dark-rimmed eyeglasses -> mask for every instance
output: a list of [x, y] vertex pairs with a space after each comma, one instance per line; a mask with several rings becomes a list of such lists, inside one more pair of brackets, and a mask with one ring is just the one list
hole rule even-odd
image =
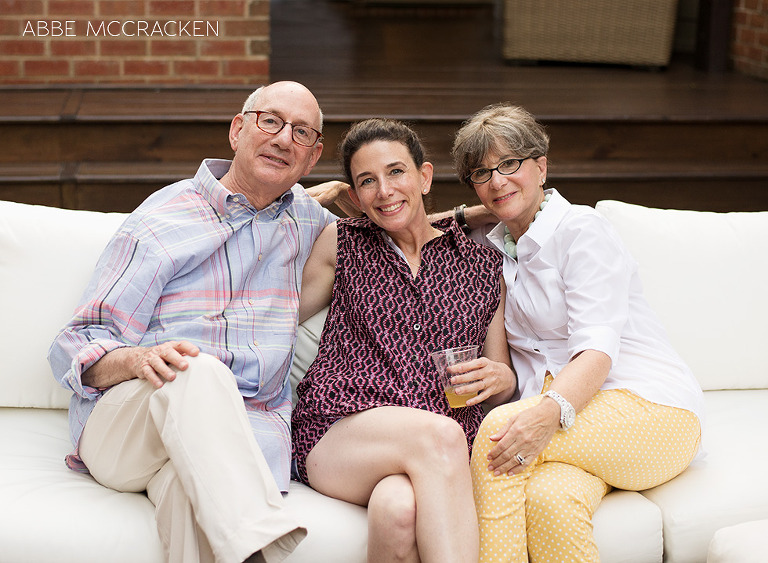
[[534, 157], [528, 157], [520, 159], [514, 158], [506, 159], [501, 162], [494, 168], [481, 168], [475, 170], [467, 176], [466, 181], [475, 185], [479, 185], [488, 182], [492, 177], [494, 171], [498, 171], [501, 175], [509, 175], [513, 174], [519, 170], [523, 162], [528, 159]]
[[292, 139], [296, 144], [307, 147], [311, 147], [322, 138], [322, 133], [308, 126], [294, 124], [287, 122], [280, 117], [270, 112], [254, 110], [244, 111], [243, 114], [256, 113], [256, 124], [259, 129], [269, 134], [276, 135], [283, 129], [285, 125], [289, 125], [292, 130]]

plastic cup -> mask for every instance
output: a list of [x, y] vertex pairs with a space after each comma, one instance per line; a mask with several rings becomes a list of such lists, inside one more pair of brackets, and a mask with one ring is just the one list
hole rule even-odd
[[457, 408], [466, 407], [466, 401], [471, 398], [477, 395], [477, 392], [458, 395], [455, 388], [462, 386], [454, 386], [450, 381], [453, 374], [448, 373], [447, 368], [453, 365], [473, 360], [477, 358], [479, 346], [473, 345], [446, 349], [431, 353], [430, 355], [437, 368], [439, 380], [445, 391], [450, 408]]

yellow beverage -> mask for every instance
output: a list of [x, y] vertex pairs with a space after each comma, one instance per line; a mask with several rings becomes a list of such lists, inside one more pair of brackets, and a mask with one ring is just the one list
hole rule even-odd
[[457, 408], [466, 407], [467, 400], [477, 395], [477, 392], [473, 393], [458, 395], [455, 391], [455, 387], [445, 387], [445, 391], [449, 404], [450, 408]]

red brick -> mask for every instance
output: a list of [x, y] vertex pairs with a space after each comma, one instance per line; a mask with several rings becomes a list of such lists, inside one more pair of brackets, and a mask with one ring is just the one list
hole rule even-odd
[[269, 36], [270, 26], [268, 20], [228, 20], [223, 22], [223, 35], [228, 38], [237, 37], [245, 37], [252, 38]]
[[175, 74], [182, 75], [213, 75], [215, 76], [220, 74], [220, 66], [218, 61], [198, 61], [174, 61], [173, 65]]
[[750, 14], [742, 10], [735, 9], [733, 12], [732, 21], [734, 25], [746, 25], [748, 21]]
[[26, 21], [5, 18], [0, 20], [0, 36], [7, 36], [18, 37], [22, 36], [22, 32], [23, 32]]
[[200, 2], [198, 14], [200, 17], [219, 16], [247, 16], [244, 0], [204, 0]]
[[170, 66], [168, 63], [159, 61], [128, 60], [124, 62], [124, 73], [126, 76], [131, 75], [150, 75], [154, 76], [161, 75], [165, 75], [169, 74]]
[[737, 37], [737, 41], [742, 44], [749, 45], [753, 45], [756, 41], [756, 34], [754, 30], [747, 28], [743, 28], [738, 31]]
[[263, 55], [268, 56], [271, 51], [271, 46], [269, 38], [264, 39], [255, 39], [249, 42], [249, 55]]
[[200, 52], [201, 56], [244, 56], [248, 54], [247, 49], [247, 44], [245, 40], [208, 40], [201, 43], [201, 47]]
[[268, 16], [270, 12], [270, 4], [269, 0], [251, 0], [249, 6], [249, 16]]
[[82, 0], [49, 0], [48, 7], [48, 18], [58, 19], [62, 16], [80, 15], [89, 16], [95, 15], [95, 7], [94, 2]]
[[748, 57], [748, 48], [746, 45], [736, 42], [732, 46], [732, 54], [734, 59]]
[[192, 40], [176, 40], [172, 38], [160, 39], [151, 40], [150, 45], [150, 54], [153, 56], [196, 56], [197, 50], [197, 43]]
[[115, 61], [97, 61], [76, 61], [74, 69], [76, 77], [82, 75], [89, 76], [119, 75], [120, 64]]
[[191, 0], [149, 0], [149, 14], [154, 15], [164, 15], [182, 19], [195, 19], [190, 17], [195, 15], [195, 3]]
[[104, 56], [143, 56], [148, 54], [148, 41], [139, 38], [127, 39], [106, 39], [100, 41], [100, 54]]
[[36, 15], [41, 16], [43, 13], [43, 4], [42, 0], [0, 0], [0, 12], [3, 16], [14, 15]]
[[753, 14], [749, 16], [748, 25], [754, 29], [759, 30], [768, 30], [768, 16], [765, 14]]
[[70, 39], [68, 40], [51, 41], [50, 48], [51, 54], [54, 56], [92, 56], [96, 54], [96, 42], [92, 41]]
[[146, 2], [143, 0], [122, 0], [118, 1], [112, 0], [100, 0], [98, 3], [98, 14], [101, 16], [120, 16], [118, 15], [142, 16], [146, 16]]
[[255, 76], [267, 76], [269, 73], [269, 60], [228, 60], [224, 62], [224, 75], [231, 76], [246, 76], [250, 77]]
[[8, 40], [0, 40], [0, 55], [43, 55], [45, 52], [45, 41], [36, 39], [26, 38], [28, 39]]
[[0, 76], [10, 77], [20, 75], [20, 62], [18, 61], [0, 60]]
[[28, 76], [65, 76], [69, 74], [70, 70], [69, 60], [28, 60], [23, 63], [24, 74]]

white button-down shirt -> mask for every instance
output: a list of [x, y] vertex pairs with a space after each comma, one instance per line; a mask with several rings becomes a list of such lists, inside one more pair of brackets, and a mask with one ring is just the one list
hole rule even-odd
[[[610, 224], [591, 207], [571, 204], [555, 190], [547, 190], [551, 197], [545, 208], [518, 242], [517, 261], [505, 254], [503, 269], [507, 288], [505, 323], [512, 361], [518, 376], [518, 396], [524, 398], [540, 393], [547, 370], [555, 377], [574, 356], [587, 349], [602, 351], [611, 358], [612, 367], [602, 389], [627, 389], [652, 402], [693, 411], [701, 420], [703, 415], [703, 394], [691, 371], [672, 347], [661, 324], [643, 296], [636, 263]], [[474, 237], [503, 251], [504, 224], [473, 232]]]

